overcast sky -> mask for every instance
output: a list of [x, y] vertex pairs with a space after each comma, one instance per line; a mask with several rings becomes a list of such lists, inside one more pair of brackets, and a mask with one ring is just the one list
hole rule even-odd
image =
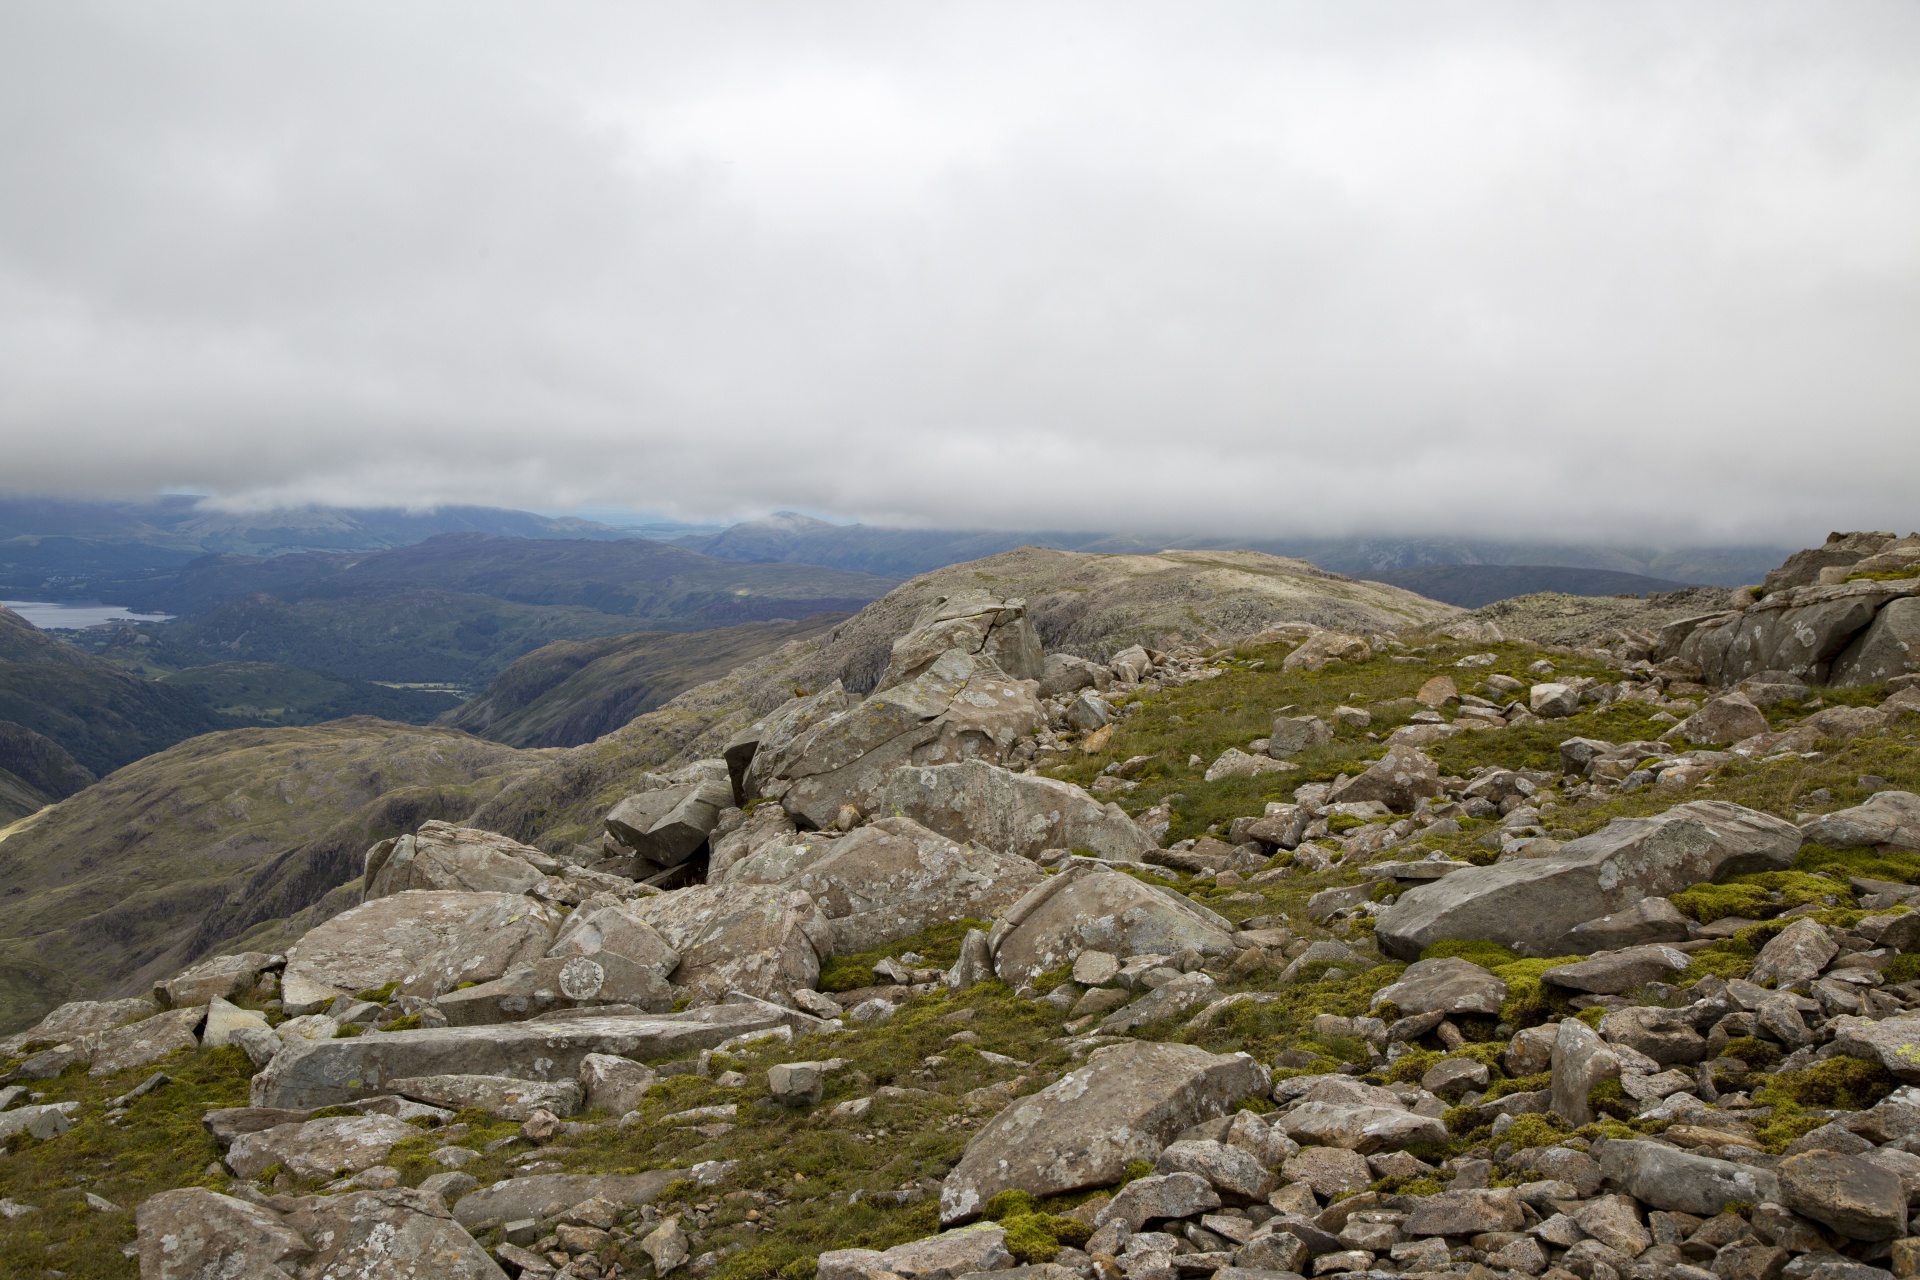
[[1552, 538], [1801, 541], [1832, 528], [1920, 525], [1920, 5], [1905, 3], [1085, 3], [318, 4], [60, 3], [0, 7], [0, 489], [106, 495], [188, 488], [237, 502], [478, 503], [728, 518], [788, 506], [880, 523], [1266, 533], [1451, 532]]

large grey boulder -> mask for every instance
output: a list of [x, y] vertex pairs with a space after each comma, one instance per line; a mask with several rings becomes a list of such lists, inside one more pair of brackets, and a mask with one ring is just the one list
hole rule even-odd
[[1570, 842], [1546, 857], [1466, 869], [1412, 889], [1376, 914], [1376, 938], [1383, 951], [1408, 960], [1441, 939], [1487, 939], [1506, 945], [1523, 955], [1548, 957], [1570, 953], [1576, 924], [1625, 909], [1650, 896], [1669, 896], [1693, 884], [1742, 873], [1789, 868], [1802, 840], [1799, 827], [1769, 815], [1721, 801], [1694, 801], [1649, 818], [1616, 819], [1601, 831]]
[[1157, 846], [1118, 805], [1100, 802], [1077, 785], [1033, 774], [1017, 774], [979, 759], [948, 765], [902, 768], [891, 776], [879, 797], [879, 812], [908, 818], [949, 838], [1029, 858], [1047, 849], [1078, 849], [1105, 860], [1139, 862]]
[[464, 1226], [473, 1227], [485, 1222], [557, 1218], [569, 1208], [594, 1198], [636, 1208], [652, 1202], [666, 1186], [689, 1175], [686, 1169], [670, 1168], [634, 1174], [542, 1174], [506, 1179], [461, 1197], [454, 1206], [454, 1218]]
[[1003, 1190], [1019, 1189], [1041, 1198], [1119, 1181], [1129, 1161], [1154, 1159], [1183, 1129], [1231, 1111], [1240, 1100], [1264, 1092], [1270, 1083], [1266, 1069], [1245, 1054], [1215, 1055], [1190, 1045], [1131, 1042], [1097, 1049], [1084, 1065], [1038, 1093], [1017, 1100], [981, 1129], [944, 1183], [941, 1194], [941, 1224], [950, 1225], [977, 1218], [989, 1198]]
[[1695, 745], [1736, 743], [1756, 735], [1769, 732], [1770, 726], [1764, 714], [1745, 693], [1736, 691], [1713, 698], [1676, 727], [1677, 734]]
[[392, 1145], [420, 1135], [417, 1128], [393, 1116], [375, 1114], [330, 1117], [280, 1125], [235, 1137], [225, 1157], [226, 1164], [239, 1177], [250, 1180], [277, 1163], [299, 1178], [331, 1177], [356, 1172], [385, 1162]]
[[405, 1077], [389, 1080], [385, 1088], [400, 1096], [455, 1111], [476, 1107], [511, 1121], [525, 1121], [535, 1109], [543, 1109], [559, 1117], [571, 1116], [580, 1109], [584, 1091], [577, 1080], [530, 1081], [506, 1076], [458, 1074], [421, 1077]]
[[1397, 1006], [1403, 1017], [1437, 1012], [1444, 1015], [1467, 1014], [1498, 1015], [1507, 994], [1507, 984], [1482, 966], [1457, 957], [1448, 957], [1419, 961], [1411, 965], [1396, 982], [1378, 992], [1373, 999], [1375, 1004], [1390, 1002]]
[[1615, 950], [1638, 945], [1687, 941], [1691, 935], [1688, 920], [1668, 898], [1656, 896], [1646, 898], [1618, 912], [1581, 923], [1572, 929], [1570, 935], [1576, 952], [1585, 953], [1604, 950]]
[[1920, 1016], [1903, 1016], [1880, 1020], [1842, 1014], [1828, 1022], [1825, 1028], [1832, 1033], [1831, 1044], [1836, 1052], [1879, 1064], [1892, 1074], [1904, 1080], [1920, 1082]]
[[255, 989], [264, 971], [281, 962], [281, 957], [259, 952], [246, 952], [238, 954], [213, 956], [198, 962], [174, 977], [154, 984], [154, 998], [164, 1008], [178, 1008], [207, 1004], [214, 999], [233, 1000]]
[[851, 709], [859, 701], [836, 679], [819, 692], [795, 697], [746, 730], [729, 743], [725, 755], [731, 773], [736, 761], [744, 757], [746, 761], [741, 772], [736, 774], [737, 802], [743, 806], [762, 796], [766, 785], [773, 777], [772, 768], [794, 740], [817, 725]]
[[1832, 664], [1830, 682], [1840, 688], [1879, 684], [1902, 674], [1920, 672], [1920, 598], [1909, 597], [1891, 601], [1880, 609], [1872, 623], [1856, 637]]
[[643, 874], [651, 874], [646, 868], [669, 868], [682, 864], [700, 848], [718, 823], [721, 812], [733, 804], [732, 783], [709, 777], [702, 780], [654, 788], [627, 796], [609, 811], [604, 820], [607, 833], [622, 846], [632, 850], [645, 864], [638, 869]]
[[1730, 1202], [1777, 1203], [1781, 1192], [1777, 1178], [1766, 1169], [1714, 1159], [1656, 1143], [1627, 1139], [1607, 1141], [1599, 1150], [1599, 1163], [1609, 1183], [1652, 1209], [1711, 1217], [1723, 1212]]
[[281, 988], [287, 1014], [296, 1016], [317, 1011], [341, 995], [397, 983], [398, 994], [431, 998], [466, 982], [486, 982], [542, 957], [550, 945], [561, 916], [553, 907], [518, 894], [409, 890], [366, 902], [314, 927], [289, 949]]
[[827, 1251], [819, 1256], [815, 1280], [865, 1280], [869, 1277], [891, 1275], [914, 1277], [944, 1275], [953, 1277], [976, 1276], [994, 1272], [995, 1280], [1019, 1276], [1013, 1255], [1005, 1247], [1006, 1230], [994, 1224], [979, 1224], [898, 1245], [888, 1250], [847, 1249]]
[[302, 1198], [282, 1221], [314, 1244], [314, 1254], [300, 1274], [313, 1277], [433, 1276], [435, 1280], [504, 1280], [504, 1273], [453, 1217], [438, 1196], [421, 1190], [395, 1189]]
[[988, 658], [949, 648], [916, 678], [874, 694], [851, 709], [822, 722], [795, 738], [770, 765], [769, 788], [785, 782], [781, 803], [803, 827], [822, 828], [832, 825], [845, 805], [867, 815], [880, 810], [883, 787], [894, 770], [911, 765], [939, 765], [981, 758], [993, 763], [1005, 759], [1017, 740], [1039, 728], [1045, 721], [1030, 685], [1014, 681]]
[[743, 816], [739, 825], [711, 839], [707, 878], [708, 883], [721, 882], [731, 878], [735, 868], [764, 849], [790, 843], [798, 836], [797, 826], [783, 808], [775, 804], [759, 804]]
[[1762, 985], [1772, 980], [1777, 987], [1783, 989], [1809, 982], [1820, 974], [1838, 951], [1839, 945], [1823, 925], [1813, 919], [1800, 919], [1792, 922], [1763, 947], [1748, 978], [1753, 982]]
[[833, 840], [815, 838], [798, 858], [749, 859], [730, 880], [734, 885], [760, 882], [762, 875], [777, 875], [773, 883], [807, 892], [832, 925], [832, 954], [866, 951], [913, 935], [936, 923], [965, 919], [993, 919], [1044, 879], [1036, 865], [1013, 854], [959, 844], [905, 817], [887, 817]]
[[1028, 617], [1024, 599], [1002, 599], [984, 591], [966, 590], [937, 601], [924, 610], [911, 629], [893, 642], [888, 666], [875, 691], [886, 690], [919, 676], [950, 650], [987, 658], [1014, 680], [1041, 679], [1045, 669], [1041, 642]]
[[762, 998], [785, 999], [788, 991], [816, 988], [821, 958], [832, 955], [833, 927], [807, 893], [779, 885], [729, 884], [696, 885], [635, 903], [633, 910], [682, 957], [670, 980], [688, 993], [696, 1004], [713, 1003], [735, 990]]
[[651, 925], [625, 903], [606, 895], [596, 895], [581, 904], [564, 920], [547, 954], [557, 958], [615, 955], [664, 977], [672, 974], [682, 958]]
[[581, 1009], [602, 1006], [623, 1006], [625, 1011], [667, 1012], [676, 1000], [675, 988], [653, 968], [642, 966], [609, 951], [593, 955], [548, 957], [514, 970], [495, 980], [447, 992], [433, 1001], [453, 1026], [476, 1026], [536, 1018], [558, 1009]]
[[417, 832], [383, 840], [368, 849], [364, 862], [365, 898], [371, 900], [407, 890], [446, 890], [519, 894], [536, 887], [558, 864], [540, 851], [493, 832], [456, 826], [442, 821], [428, 821]]
[[199, 1047], [197, 1032], [206, 1017], [206, 1008], [195, 1007], [175, 1010], [88, 1037], [80, 1044], [90, 1055], [89, 1075], [96, 1078], [159, 1061], [175, 1052]]
[[200, 1187], [163, 1191], [145, 1200], [136, 1211], [137, 1242], [142, 1280], [219, 1280], [226, 1277], [251, 1280], [291, 1280], [311, 1251], [307, 1241], [271, 1209]]
[[1387, 755], [1356, 777], [1335, 788], [1328, 796], [1328, 804], [1370, 801], [1382, 802], [1393, 812], [1411, 812], [1420, 799], [1437, 796], [1444, 790], [1439, 770], [1433, 761], [1416, 748], [1408, 745], [1396, 745], [1389, 748]]
[[1897, 1174], [1858, 1157], [1831, 1150], [1811, 1150], [1788, 1156], [1777, 1168], [1782, 1204], [1853, 1239], [1871, 1241], [1892, 1239], [1905, 1234], [1908, 1204], [1904, 1186]]
[[1649, 944], [1615, 951], [1597, 952], [1585, 960], [1555, 967], [1542, 973], [1541, 980], [1567, 989], [1596, 994], [1620, 994], [1643, 986], [1648, 982], [1666, 979], [1688, 967], [1691, 961], [1687, 954], [1665, 945]]
[[1727, 685], [1763, 671], [1784, 671], [1811, 684], [1829, 684], [1833, 664], [1889, 603], [1920, 594], [1920, 581], [1860, 581], [1846, 584], [1797, 586], [1771, 594], [1746, 610], [1703, 620], [1693, 627], [1677, 645], [1676, 655], [1699, 666], [1708, 684]]
[[1149, 954], [1171, 955], [1189, 949], [1211, 956], [1230, 956], [1237, 951], [1232, 923], [1180, 895], [1122, 874], [1081, 862], [1038, 884], [997, 920], [988, 938], [997, 976], [1015, 986], [1051, 969], [1073, 963], [1082, 951], [1099, 951], [1122, 957]]
[[500, 1075], [538, 1081], [577, 1079], [582, 1058], [591, 1053], [655, 1060], [695, 1053], [736, 1035], [787, 1025], [801, 1031], [823, 1025], [808, 1016], [758, 1000], [660, 1015], [585, 1017], [473, 1027], [426, 1028], [395, 1032], [371, 1032], [349, 1039], [306, 1040], [294, 1037], [252, 1083], [253, 1106], [318, 1109], [389, 1091], [385, 1083], [395, 1079], [458, 1074]]
[[68, 1002], [54, 1009], [33, 1026], [0, 1040], [0, 1057], [11, 1056], [28, 1044], [58, 1045], [75, 1042], [92, 1033], [108, 1030], [150, 1017], [161, 1009], [153, 998], [141, 996], [114, 1000]]
[[1618, 1057], [1592, 1028], [1578, 1019], [1568, 1017], [1559, 1024], [1551, 1059], [1551, 1103], [1553, 1111], [1570, 1125], [1577, 1127], [1593, 1122], [1589, 1095], [1603, 1080], [1617, 1078], [1622, 1072]]
[[1074, 655], [1056, 653], [1046, 655], [1039, 678], [1039, 697], [1054, 698], [1090, 687], [1103, 691], [1111, 685], [1112, 676], [1106, 667]]
[[1808, 842], [1835, 848], [1849, 848], [1867, 846], [1890, 846], [1896, 850], [1920, 851], [1920, 795], [1904, 791], [1883, 791], [1875, 794], [1862, 804], [1815, 818], [1802, 827], [1803, 838]]
[[1794, 552], [1782, 565], [1766, 574], [1762, 588], [1763, 594], [1770, 595], [1797, 587], [1820, 583], [1823, 570], [1833, 568], [1851, 568], [1867, 558], [1878, 554], [1896, 542], [1896, 535], [1890, 531], [1836, 531], [1829, 534], [1822, 546]]

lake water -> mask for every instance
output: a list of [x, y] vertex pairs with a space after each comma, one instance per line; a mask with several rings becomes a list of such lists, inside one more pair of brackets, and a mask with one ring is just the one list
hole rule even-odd
[[34, 626], [43, 630], [60, 629], [80, 629], [116, 621], [164, 622], [173, 616], [160, 613], [148, 614], [134, 613], [122, 607], [90, 602], [50, 602], [11, 600], [0, 600], [0, 605], [18, 614]]

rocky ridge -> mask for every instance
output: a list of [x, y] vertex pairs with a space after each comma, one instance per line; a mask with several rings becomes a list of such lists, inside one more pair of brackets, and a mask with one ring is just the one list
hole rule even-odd
[[[1862, 774], [1857, 800], [1791, 816], [1754, 807], [1787, 772], [1863, 760], [1915, 780], [1916, 672], [1855, 686], [1874, 701], [1812, 706], [1838, 693], [1771, 668], [1718, 687], [1685, 655], [1533, 651], [1465, 627], [1455, 639], [1276, 628], [1233, 651], [1122, 649], [1101, 663], [1045, 653], [1020, 601], [981, 595], [939, 601], [900, 634], [871, 693], [828, 685], [739, 728], [715, 755], [648, 777], [604, 811], [601, 844], [561, 856], [472, 825], [432, 821], [367, 850], [361, 904], [313, 927], [286, 951], [223, 954], [157, 983], [150, 997], [68, 1004], [6, 1043], [8, 1162], [54, 1159], [76, 1136], [128, 1125], [198, 1085], [192, 1071], [245, 1056], [248, 1098], [200, 1117], [220, 1162], [138, 1204], [131, 1247], [143, 1275], [667, 1275], [1129, 1277], [1481, 1273], [1594, 1280], [1913, 1275], [1920, 1265], [1906, 1210], [1919, 1168], [1919, 1003], [1920, 795]], [[941, 1131], [902, 1137], [899, 1153], [953, 1151], [868, 1213], [864, 1188], [836, 1209], [883, 1238], [785, 1256], [746, 1246], [806, 1199], [799, 1149], [827, 1137], [857, 1151], [870, 1116]], [[1277, 710], [1266, 737], [1180, 763], [1114, 754], [1150, 740], [1159, 716], [1271, 667], [1287, 689], [1419, 680], [1412, 697]], [[1173, 823], [1194, 821], [1169, 786], [1284, 795], [1168, 845]], [[1164, 797], [1135, 814], [1046, 771], [1092, 777], [1107, 796]], [[53, 1098], [83, 1079], [128, 1087], [97, 1102]], [[876, 1048], [915, 1046], [882, 1083]], [[590, 1151], [651, 1171], [581, 1168]], [[51, 1211], [6, 1198], [10, 1223]]]

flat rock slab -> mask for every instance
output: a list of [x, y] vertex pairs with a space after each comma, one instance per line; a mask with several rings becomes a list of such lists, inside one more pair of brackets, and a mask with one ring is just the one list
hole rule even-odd
[[1807, 841], [1835, 848], [1887, 845], [1909, 849], [1920, 849], [1920, 795], [1904, 791], [1884, 791], [1875, 794], [1863, 804], [1815, 818], [1802, 829]]
[[197, 1029], [206, 1016], [206, 1008], [185, 1008], [171, 1011], [89, 1037], [85, 1043], [91, 1054], [90, 1076], [99, 1077], [123, 1070], [149, 1065], [179, 1050], [198, 1048]]
[[1116, 804], [1103, 803], [1075, 784], [1031, 774], [1017, 774], [979, 759], [954, 764], [901, 768], [890, 777], [880, 799], [882, 813], [902, 815], [948, 837], [1032, 859], [1049, 848], [1083, 849], [1105, 860], [1138, 862], [1157, 846]]
[[1705, 1157], [1655, 1143], [1633, 1140], [1612, 1140], [1601, 1147], [1600, 1166], [1607, 1180], [1651, 1209], [1710, 1217], [1720, 1214], [1731, 1201], [1755, 1204], [1780, 1201], [1780, 1181], [1768, 1170]]
[[1195, 1123], [1231, 1112], [1239, 1101], [1267, 1089], [1268, 1071], [1245, 1054], [1215, 1055], [1188, 1045], [1134, 1042], [1097, 1049], [1087, 1063], [1039, 1093], [1016, 1100], [977, 1134], [943, 1185], [940, 1217], [948, 1224], [972, 1220], [1000, 1190], [1021, 1189], [1040, 1197], [1118, 1182], [1130, 1160], [1154, 1160], [1166, 1144]]
[[399, 1078], [478, 1073], [545, 1081], [576, 1079], [581, 1059], [591, 1052], [646, 1060], [683, 1056], [743, 1033], [785, 1025], [818, 1026], [817, 1020], [758, 1001], [751, 1004], [717, 1005], [678, 1014], [573, 1019], [479, 1027], [423, 1029], [320, 1041], [293, 1041], [252, 1081], [255, 1106], [316, 1108], [344, 1103], [356, 1097], [391, 1091], [385, 1082]]
[[573, 1115], [580, 1107], [583, 1092], [577, 1080], [531, 1081], [502, 1076], [464, 1074], [391, 1079], [385, 1088], [407, 1098], [456, 1111], [476, 1107], [507, 1120], [524, 1121], [538, 1108], [562, 1117]]
[[419, 1190], [395, 1189], [303, 1198], [281, 1221], [311, 1242], [314, 1251], [300, 1274], [317, 1277], [429, 1276], [437, 1280], [504, 1280], [504, 1273], [448, 1211], [439, 1197]]
[[458, 1200], [452, 1209], [455, 1220], [469, 1227], [488, 1220], [509, 1221], [530, 1218], [552, 1218], [585, 1201], [596, 1198], [635, 1208], [652, 1202], [666, 1186], [689, 1175], [685, 1169], [662, 1169], [634, 1175], [544, 1174], [510, 1179], [473, 1191]]
[[462, 982], [484, 983], [545, 956], [561, 917], [554, 908], [518, 894], [410, 890], [366, 902], [313, 928], [290, 948], [281, 987], [289, 1016], [315, 1012], [338, 996], [397, 983], [399, 993], [430, 998], [452, 990]]
[[145, 996], [115, 1000], [70, 1002], [57, 1007], [34, 1026], [0, 1040], [0, 1056], [11, 1056], [28, 1044], [58, 1045], [75, 1041], [89, 1034], [108, 1030], [152, 1016], [161, 1008], [153, 999]]
[[421, 1130], [397, 1118], [381, 1115], [337, 1116], [283, 1125], [237, 1136], [228, 1150], [225, 1161], [237, 1176], [250, 1180], [276, 1163], [301, 1178], [331, 1177], [356, 1172], [385, 1162], [392, 1145], [420, 1135]]
[[804, 846], [783, 846], [746, 859], [729, 874], [729, 884], [773, 883], [807, 892], [832, 925], [834, 955], [867, 951], [916, 934], [934, 924], [964, 919], [992, 919], [1003, 912], [1044, 878], [1038, 867], [1025, 858], [988, 848], [960, 845], [906, 817], [883, 817], [839, 839], [813, 839]]
[[197, 1280], [201, 1277], [267, 1278], [290, 1277], [311, 1251], [305, 1238], [284, 1223], [278, 1212], [200, 1187], [160, 1192], [141, 1203], [136, 1213], [140, 1275], [148, 1280]]
[[1048, 970], [1074, 963], [1082, 951], [1099, 951], [1122, 957], [1148, 954], [1171, 955], [1190, 948], [1205, 955], [1230, 956], [1236, 952], [1233, 924], [1180, 895], [1090, 863], [1079, 863], [1039, 884], [997, 921], [990, 937], [997, 975], [1015, 986]]
[[1643, 986], [1648, 982], [1666, 979], [1688, 967], [1690, 960], [1687, 954], [1669, 946], [1650, 944], [1593, 954], [1586, 960], [1545, 970], [1541, 981], [1568, 989], [1597, 994], [1619, 994]]
[[1375, 995], [1374, 1003], [1390, 1002], [1398, 1006], [1403, 1016], [1431, 1013], [1498, 1015], [1507, 994], [1507, 984], [1484, 967], [1456, 957], [1418, 961], [1410, 965], [1397, 981]]
[[1423, 949], [1442, 939], [1481, 939], [1498, 942], [1528, 956], [1569, 955], [1575, 925], [1624, 910], [1648, 896], [1668, 896], [1691, 885], [1745, 872], [1789, 869], [1801, 843], [1800, 829], [1782, 819], [1721, 801], [1693, 801], [1651, 818], [1616, 819], [1599, 832], [1570, 842], [1547, 857], [1474, 868], [1410, 890], [1377, 914], [1376, 939], [1382, 950], [1401, 959], [1416, 959]]

